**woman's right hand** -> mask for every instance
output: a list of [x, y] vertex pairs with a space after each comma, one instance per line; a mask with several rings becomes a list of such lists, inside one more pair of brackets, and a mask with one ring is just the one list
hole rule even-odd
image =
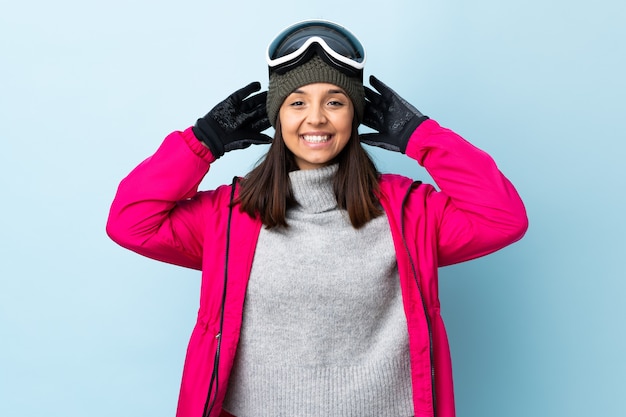
[[254, 82], [238, 90], [217, 105], [208, 113], [197, 121], [192, 129], [195, 136], [208, 147], [215, 158], [219, 158], [226, 152], [237, 149], [244, 149], [253, 144], [269, 144], [272, 140], [271, 136], [260, 133], [270, 127], [269, 121], [266, 110], [266, 103], [267, 91], [250, 96], [253, 93], [260, 90], [261, 86], [259, 82]]

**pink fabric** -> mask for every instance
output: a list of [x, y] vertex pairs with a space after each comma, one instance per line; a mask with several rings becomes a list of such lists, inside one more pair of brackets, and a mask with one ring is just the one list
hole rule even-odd
[[[524, 206], [513, 186], [500, 172], [490, 157], [451, 131], [440, 127], [434, 120], [427, 120], [413, 133], [406, 154], [425, 167], [439, 186], [440, 192], [430, 185], [411, 186], [412, 180], [401, 176], [388, 174], [381, 177], [380, 201], [388, 216], [396, 249], [410, 342], [415, 415], [419, 417], [434, 416], [432, 373], [434, 368], [437, 417], [455, 416], [451, 362], [446, 333], [440, 314], [437, 278], [438, 267], [468, 260], [488, 254], [520, 239], [528, 227]], [[202, 284], [198, 319], [191, 335], [183, 372], [177, 417], [201, 417], [205, 406], [220, 326], [219, 322], [224, 275], [224, 256], [230, 186], [223, 186], [211, 191], [197, 192], [198, 186], [214, 159], [210, 152], [195, 139], [191, 129], [169, 135], [155, 154], [136, 167], [121, 183], [112, 205], [107, 226], [108, 235], [122, 246], [154, 259], [202, 270]], [[228, 280], [216, 402], [211, 417], [219, 417], [239, 338], [246, 287], [261, 223], [233, 209]]]

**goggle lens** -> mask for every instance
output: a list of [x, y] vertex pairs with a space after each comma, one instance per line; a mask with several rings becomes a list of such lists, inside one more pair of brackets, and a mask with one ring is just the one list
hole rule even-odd
[[310, 50], [315, 47], [317, 52], [328, 62], [344, 72], [353, 73], [360, 73], [364, 66], [366, 54], [363, 46], [353, 34], [343, 27], [332, 22], [326, 21], [314, 20], [301, 22], [289, 27], [280, 33], [269, 46], [267, 52], [267, 61], [271, 71], [283, 73], [300, 64], [302, 60], [310, 54]]

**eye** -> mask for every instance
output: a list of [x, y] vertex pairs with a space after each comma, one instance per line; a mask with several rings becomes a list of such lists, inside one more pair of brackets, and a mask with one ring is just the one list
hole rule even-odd
[[338, 100], [330, 100], [328, 103], [329, 106], [335, 107], [339, 107], [344, 105], [344, 103], [342, 101]]
[[300, 100], [295, 100], [290, 103], [290, 106], [294, 107], [303, 106], [304, 104], [304, 102]]

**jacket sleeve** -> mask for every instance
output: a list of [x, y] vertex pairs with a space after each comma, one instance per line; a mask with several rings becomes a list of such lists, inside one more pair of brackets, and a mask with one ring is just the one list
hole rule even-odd
[[415, 159], [428, 171], [440, 190], [428, 193], [426, 207], [429, 215], [434, 214], [437, 230], [439, 266], [443, 266], [465, 261], [491, 253], [520, 239], [527, 232], [528, 220], [523, 202], [512, 184], [499, 170], [491, 157], [450, 130], [442, 127], [432, 119], [421, 124], [413, 134], [407, 147], [406, 154]]
[[157, 151], [131, 171], [129, 175], [121, 181], [110, 209], [106, 230], [110, 238], [121, 246], [148, 257], [162, 261], [201, 270], [204, 223], [206, 217], [201, 214], [207, 204], [205, 196], [197, 191], [200, 183], [208, 171], [210, 165], [215, 159], [207, 148], [197, 140], [190, 128], [184, 131], [174, 132], [167, 136]]

